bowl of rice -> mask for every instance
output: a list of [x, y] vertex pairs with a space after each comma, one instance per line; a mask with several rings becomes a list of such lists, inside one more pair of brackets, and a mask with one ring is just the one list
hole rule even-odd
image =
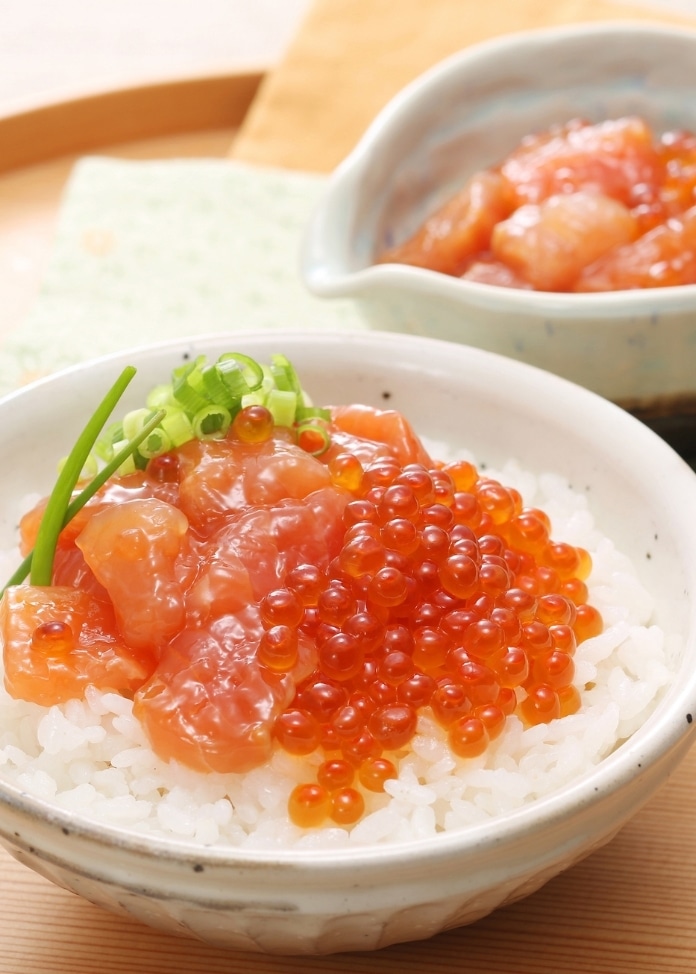
[[[515, 600], [523, 587], [536, 606], [549, 603], [526, 577], [531, 570], [509, 532], [532, 510], [562, 551], [586, 552], [584, 600], [602, 620], [599, 628], [572, 639], [572, 706], [527, 719], [533, 690], [511, 679], [492, 701], [513, 700], [484, 750], [465, 754], [451, 728], [464, 725], [437, 719], [435, 698], [418, 708], [414, 733], [382, 751], [394, 771], [377, 791], [356, 778], [349, 792], [360, 793], [361, 815], [299, 823], [289, 812], [296, 787], [339, 765], [330, 740], [300, 755], [273, 743], [267, 759], [246, 771], [202, 770], [158, 752], [138, 711], [139, 693], [86, 683], [82, 693], [58, 703], [40, 703], [13, 694], [9, 637], [5, 645], [5, 688], [0, 694], [0, 840], [17, 860], [90, 901], [177, 934], [187, 934], [227, 948], [293, 955], [376, 949], [464, 925], [530, 893], [607, 842], [665, 782], [692, 744], [696, 693], [696, 523], [696, 476], [675, 452], [647, 427], [608, 401], [559, 377], [480, 349], [411, 335], [288, 333], [205, 336], [137, 349], [69, 369], [25, 388], [0, 401], [0, 443], [12, 472], [0, 485], [5, 576], [17, 567], [17, 520], [52, 488], [58, 459], [68, 453], [91, 410], [126, 364], [138, 369], [117, 410], [134, 410], [181, 366], [235, 352], [265, 363], [276, 354], [288, 357], [316, 406], [359, 403], [382, 415], [404, 414], [435, 464], [431, 476], [458, 479], [463, 469], [478, 471], [466, 491], [459, 482], [422, 516], [431, 524], [463, 524], [469, 496], [479, 497], [478, 533], [462, 528], [449, 536], [455, 559], [476, 540], [495, 573], [516, 563]], [[474, 603], [450, 585], [439, 605], [462, 615]], [[456, 666], [469, 666], [477, 651], [463, 639], [455, 644]], [[429, 609], [421, 606], [418, 626], [437, 630], [433, 596]], [[437, 686], [450, 692], [452, 667], [436, 665]], [[517, 632], [496, 658], [526, 644]], [[380, 658], [384, 647], [372, 642], [365, 665]], [[513, 498], [514, 511], [502, 512], [500, 497]], [[475, 604], [493, 609], [489, 589]], [[524, 640], [538, 624], [525, 615]], [[569, 634], [570, 619], [547, 630]], [[420, 466], [412, 461], [400, 468], [410, 475]], [[456, 715], [478, 713], [468, 703]]]
[[696, 118], [689, 67], [696, 53], [696, 31], [618, 21], [517, 32], [466, 48], [430, 69], [393, 97], [331, 177], [307, 229], [302, 259], [302, 277], [312, 292], [325, 298], [353, 298], [374, 327], [441, 338], [488, 349], [548, 369], [645, 415], [692, 409], [696, 359], [696, 273], [694, 173]]

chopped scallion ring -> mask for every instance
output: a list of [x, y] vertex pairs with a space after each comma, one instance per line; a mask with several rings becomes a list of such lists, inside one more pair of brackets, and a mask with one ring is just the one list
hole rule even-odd
[[203, 408], [194, 416], [192, 423], [195, 436], [199, 439], [204, 440], [220, 438], [226, 434], [232, 421], [232, 417], [229, 411], [225, 407], [209, 405]]
[[171, 443], [172, 447], [177, 447], [196, 438], [192, 422], [183, 410], [178, 408], [168, 408], [161, 423], [162, 429], [169, 439]]
[[307, 422], [297, 426], [297, 437], [298, 445], [306, 452], [314, 456], [319, 456], [327, 451], [330, 445], [331, 441], [330, 435], [326, 427], [321, 422]]
[[158, 426], [151, 431], [140, 443], [137, 448], [137, 453], [146, 459], [150, 459], [159, 456], [170, 451], [172, 447], [171, 441], [162, 427]]
[[264, 378], [264, 371], [262, 366], [253, 359], [248, 356], [241, 353], [231, 352], [220, 356], [218, 360], [218, 365], [223, 372], [228, 373], [229, 363], [233, 362], [241, 369], [249, 391], [254, 392], [261, 388]]
[[331, 418], [331, 413], [329, 409], [321, 407], [303, 405], [297, 407], [296, 414], [296, 420], [297, 424], [314, 419], [320, 420], [326, 422], [330, 422]]
[[199, 359], [181, 369], [175, 370], [172, 384], [174, 397], [179, 404], [189, 415], [194, 414], [207, 405], [209, 401], [205, 395], [202, 387], [201, 370], [202, 361]]
[[289, 390], [273, 389], [268, 394], [265, 405], [269, 409], [276, 425], [281, 426], [292, 427], [295, 421], [297, 402], [297, 398], [295, 393]]
[[131, 440], [137, 436], [146, 423], [151, 419], [152, 411], [146, 408], [133, 410], [125, 415], [122, 422], [122, 439], [127, 440]]
[[298, 402], [302, 403], [302, 389], [296, 371], [289, 361], [284, 355], [278, 354], [274, 354], [271, 358], [271, 373], [279, 390], [292, 392], [297, 398]]

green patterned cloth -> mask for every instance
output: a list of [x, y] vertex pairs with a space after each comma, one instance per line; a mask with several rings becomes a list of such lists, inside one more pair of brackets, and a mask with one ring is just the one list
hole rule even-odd
[[323, 177], [247, 166], [224, 160], [123, 161], [103, 158], [85, 158], [76, 165], [65, 193], [53, 253], [38, 297], [26, 321], [5, 341], [0, 361], [0, 393], [5, 393], [30, 379], [94, 357], [161, 340], [198, 334], [270, 329], [367, 329], [367, 325], [350, 301], [326, 301], [310, 295], [299, 278], [299, 249], [303, 232], [323, 185]]

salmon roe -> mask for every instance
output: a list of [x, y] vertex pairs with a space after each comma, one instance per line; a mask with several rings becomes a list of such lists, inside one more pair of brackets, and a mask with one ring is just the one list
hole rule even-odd
[[369, 794], [382, 792], [416, 733], [420, 713], [426, 710], [445, 731], [453, 753], [463, 760], [479, 757], [502, 732], [508, 717], [514, 713], [528, 726], [575, 712], [580, 705], [573, 656], [578, 643], [602, 630], [601, 615], [586, 603], [590, 558], [586, 550], [552, 540], [550, 520], [542, 510], [523, 507], [519, 493], [478, 474], [474, 465], [461, 461], [435, 468], [380, 458], [364, 464], [351, 454], [339, 453], [328, 464], [333, 482], [352, 495], [345, 509], [343, 546], [326, 574], [307, 564], [294, 569], [263, 601], [260, 613], [266, 629], [262, 658], [278, 670], [291, 630], [316, 638], [319, 667], [299, 685], [294, 700], [276, 722], [275, 740], [291, 754], [324, 753], [315, 778], [295, 788], [288, 805], [291, 821], [304, 828], [330, 821], [350, 825], [364, 814]]
[[75, 644], [74, 634], [70, 625], [61, 621], [50, 621], [37, 626], [31, 637], [31, 646], [32, 650], [46, 656], [62, 656], [72, 651]]

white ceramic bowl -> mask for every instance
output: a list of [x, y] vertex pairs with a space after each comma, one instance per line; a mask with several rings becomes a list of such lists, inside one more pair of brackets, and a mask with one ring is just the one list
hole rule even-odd
[[307, 233], [302, 258], [303, 281], [319, 296], [356, 298], [374, 326], [466, 343], [501, 353], [559, 373], [629, 407], [655, 410], [684, 395], [693, 398], [696, 384], [696, 285], [605, 294], [560, 294], [522, 291], [469, 282], [407, 265], [373, 265], [374, 256], [387, 245], [407, 238], [431, 211], [477, 170], [499, 163], [526, 135], [579, 116], [595, 121], [631, 114], [641, 115], [658, 131], [683, 127], [696, 132], [693, 65], [696, 61], [696, 32], [651, 25], [610, 23], [521, 32], [467, 48], [431, 69], [400, 92], [375, 119], [359, 143], [331, 177]]
[[531, 470], [557, 469], [587, 491], [600, 528], [637, 561], [642, 578], [656, 600], [655, 620], [683, 636], [683, 650], [674, 681], [649, 719], [624, 745], [572, 784], [538, 802], [470, 829], [403, 844], [332, 851], [264, 851], [225, 849], [134, 836], [124, 830], [93, 823], [23, 792], [0, 777], [0, 840], [16, 858], [57, 883], [109, 909], [135, 915], [146, 923], [229, 947], [290, 954], [369, 949], [430, 935], [471, 921], [527, 893], [609, 840], [667, 778], [694, 740], [689, 716], [696, 708], [696, 524], [684, 512], [696, 510], [696, 476], [660, 438], [616, 406], [553, 375], [483, 351], [428, 339], [380, 334], [288, 334], [205, 337], [142, 349], [83, 365], [29, 387], [0, 402], [0, 452], [13, 472], [0, 480], [0, 536], [4, 548], [13, 542], [17, 499], [26, 492], [50, 487], [56, 458], [69, 448], [89, 406], [98, 401], [125, 363], [140, 370], [122, 405], [129, 407], [187, 357], [236, 349], [265, 360], [276, 350], [288, 354], [318, 402], [358, 401], [401, 408], [424, 435], [472, 449], [484, 463], [498, 464], [514, 454]]

